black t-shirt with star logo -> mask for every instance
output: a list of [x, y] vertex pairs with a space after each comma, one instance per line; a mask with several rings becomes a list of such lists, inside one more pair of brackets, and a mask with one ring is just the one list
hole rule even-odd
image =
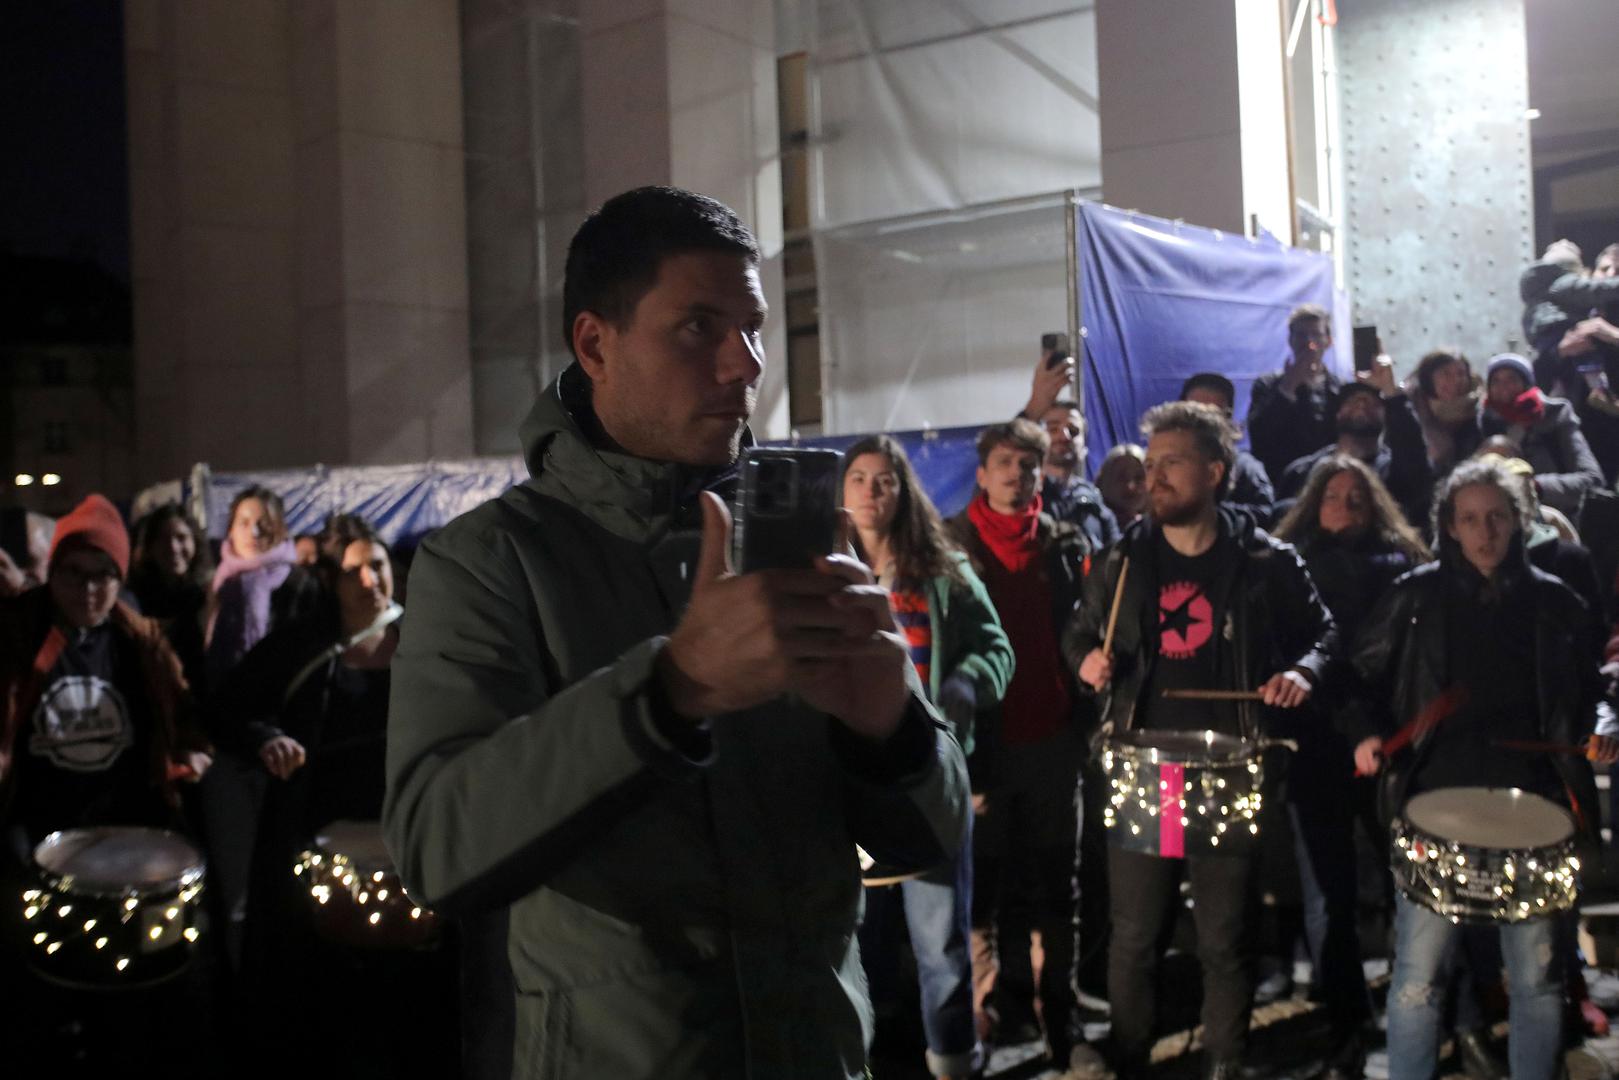
[[96, 825], [159, 823], [163, 804], [150, 781], [150, 721], [143, 676], [133, 647], [120, 639], [109, 623], [84, 631], [68, 631], [68, 641], [45, 681], [40, 697], [25, 722], [14, 753], [18, 769], [15, 815], [35, 844], [53, 830]]
[[1156, 652], [1143, 701], [1141, 727], [1159, 730], [1211, 730], [1231, 734], [1240, 733], [1235, 711], [1228, 703], [1165, 700], [1163, 692], [1169, 689], [1225, 689], [1220, 682], [1215, 656], [1222, 643], [1216, 639], [1225, 620], [1225, 613], [1215, 607], [1219, 596], [1218, 582], [1224, 565], [1220, 544], [1193, 558], [1179, 554], [1160, 536], [1155, 543], [1155, 565], [1159, 586]]

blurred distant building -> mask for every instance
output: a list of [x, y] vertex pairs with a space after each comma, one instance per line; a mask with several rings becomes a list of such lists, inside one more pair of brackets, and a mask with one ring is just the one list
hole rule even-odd
[[127, 285], [93, 263], [11, 255], [0, 256], [0, 491], [2, 503], [60, 516], [87, 493], [101, 490], [120, 498], [135, 487], [133, 425], [133, 371], [131, 341], [131, 294]]

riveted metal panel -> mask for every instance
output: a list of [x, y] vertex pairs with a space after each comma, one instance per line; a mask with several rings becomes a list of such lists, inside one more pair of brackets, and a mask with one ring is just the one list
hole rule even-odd
[[1347, 271], [1355, 324], [1375, 324], [1403, 373], [1436, 344], [1456, 344], [1477, 361], [1522, 343], [1516, 278], [1533, 255], [1532, 186], [1528, 131], [1524, 0], [1340, 0], [1337, 42], [1341, 83]]

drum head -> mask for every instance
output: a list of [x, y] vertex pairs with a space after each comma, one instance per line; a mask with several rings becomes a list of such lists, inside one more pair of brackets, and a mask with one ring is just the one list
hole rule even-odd
[[1217, 762], [1237, 760], [1252, 757], [1252, 745], [1239, 738], [1211, 731], [1143, 730], [1132, 730], [1113, 736], [1110, 741], [1116, 746], [1137, 751], [1157, 751], [1165, 760], [1187, 762]]
[[317, 830], [315, 845], [330, 854], [346, 856], [355, 866], [369, 870], [391, 870], [394, 866], [384, 844], [380, 821], [337, 820]]
[[1415, 796], [1408, 802], [1403, 816], [1418, 830], [1443, 839], [1471, 847], [1499, 849], [1545, 848], [1568, 840], [1574, 832], [1572, 817], [1565, 810], [1545, 798], [1519, 789], [1459, 787], [1436, 790]]
[[105, 827], [59, 831], [51, 834], [35, 848], [34, 860], [46, 873], [73, 879], [73, 887], [83, 891], [116, 894], [129, 890], [155, 892], [176, 888], [201, 875], [204, 861], [199, 850], [177, 834], [160, 830], [136, 827]]

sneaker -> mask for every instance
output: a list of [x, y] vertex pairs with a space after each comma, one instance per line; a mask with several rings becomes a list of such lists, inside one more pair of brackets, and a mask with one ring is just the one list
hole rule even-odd
[[1511, 1080], [1504, 1064], [1491, 1048], [1484, 1034], [1479, 1031], [1458, 1031], [1455, 1035], [1456, 1051], [1464, 1072], [1473, 1080]]

